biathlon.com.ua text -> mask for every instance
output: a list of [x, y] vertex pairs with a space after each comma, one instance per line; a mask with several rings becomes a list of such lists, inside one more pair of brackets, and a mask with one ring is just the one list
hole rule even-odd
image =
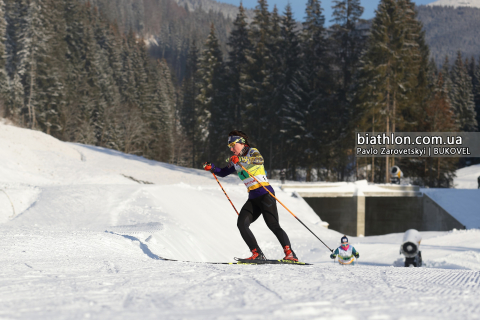
[[480, 157], [480, 133], [476, 132], [466, 132], [454, 133], [450, 132], [420, 133], [387, 133], [383, 132], [375, 133], [364, 132], [360, 133], [358, 131], [355, 135], [355, 155], [358, 157], [385, 157], [389, 156], [398, 157]]

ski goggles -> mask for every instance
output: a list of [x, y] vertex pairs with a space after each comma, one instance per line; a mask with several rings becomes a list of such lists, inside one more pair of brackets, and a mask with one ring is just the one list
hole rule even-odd
[[237, 136], [229, 136], [228, 139], [228, 146], [229, 148], [233, 148], [236, 143], [245, 143], [245, 139], [243, 137]]
[[345, 242], [340, 245], [344, 246], [347, 246], [348, 244], [348, 242]]

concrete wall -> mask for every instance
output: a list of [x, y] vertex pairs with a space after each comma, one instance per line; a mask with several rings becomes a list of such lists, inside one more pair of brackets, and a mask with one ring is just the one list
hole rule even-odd
[[[402, 233], [409, 229], [415, 229], [421, 231], [448, 231], [454, 228], [461, 229], [465, 228], [460, 223], [426, 195], [418, 197], [365, 197], [365, 214], [364, 223], [366, 236], [377, 235], [381, 235], [391, 233]], [[324, 221], [329, 222], [329, 228], [351, 236], [355, 236], [364, 230], [356, 230], [363, 225], [358, 221], [362, 218], [359, 214], [357, 208], [357, 197], [320, 197], [318, 198], [306, 197], [305, 200], [320, 217]]]
[[435, 202], [431, 199], [428, 195], [424, 194], [423, 199], [423, 204], [424, 208], [423, 213], [423, 221], [421, 229], [427, 231], [446, 231], [454, 229], [452, 228], [461, 229], [465, 229], [465, 226], [463, 225]]
[[365, 220], [365, 232], [367, 236], [374, 235], [379, 235], [391, 233], [399, 233], [404, 232], [409, 229], [416, 229], [420, 231], [423, 221], [423, 197], [366, 197]]
[[357, 221], [356, 219], [357, 209], [356, 197], [335, 197], [331, 198], [323, 197], [315, 198], [305, 197], [304, 199], [319, 216], [321, 220], [329, 223], [329, 228], [351, 236], [356, 236], [357, 232]]

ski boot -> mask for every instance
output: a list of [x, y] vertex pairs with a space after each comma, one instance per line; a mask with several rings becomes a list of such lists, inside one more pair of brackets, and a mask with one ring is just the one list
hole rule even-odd
[[285, 260], [291, 260], [297, 262], [298, 262], [298, 258], [296, 256], [294, 252], [290, 247], [291, 246], [286, 246], [285, 245], [284, 250], [286, 256], [282, 259]]
[[252, 256], [248, 258], [241, 260], [267, 260], [263, 253], [259, 248], [254, 248], [256, 249], [251, 250], [252, 254]]

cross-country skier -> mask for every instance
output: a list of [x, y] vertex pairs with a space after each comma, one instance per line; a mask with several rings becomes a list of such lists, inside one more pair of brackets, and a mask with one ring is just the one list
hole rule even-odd
[[[264, 167], [264, 160], [259, 151], [255, 148], [251, 147], [247, 135], [243, 132], [239, 130], [234, 130], [229, 133], [228, 140], [228, 146], [234, 155], [229, 160], [229, 164], [223, 168], [219, 168], [209, 162], [204, 162], [204, 169], [222, 177], [229, 175], [236, 172], [239, 177], [244, 183], [249, 193], [249, 198], [242, 208], [238, 216], [237, 225], [242, 237], [253, 254], [247, 260], [267, 260], [249, 227], [252, 222], [256, 221], [262, 214], [268, 228], [273, 232], [281, 244], [285, 254], [284, 260], [289, 260], [298, 261], [298, 259], [293, 251], [288, 237], [284, 230], [279, 226], [279, 218], [277, 210], [276, 201], [263, 187], [264, 186], [274, 195], [274, 191], [267, 179]], [[242, 168], [239, 163], [254, 176], [260, 183], [251, 177]]]
[[359, 258], [359, 254], [354, 247], [349, 245], [348, 240], [348, 238], [344, 235], [341, 239], [341, 246], [336, 249], [330, 256], [331, 259], [335, 259], [338, 254], [338, 262], [343, 265], [354, 265], [354, 260], [355, 262], [354, 256], [357, 260]]

